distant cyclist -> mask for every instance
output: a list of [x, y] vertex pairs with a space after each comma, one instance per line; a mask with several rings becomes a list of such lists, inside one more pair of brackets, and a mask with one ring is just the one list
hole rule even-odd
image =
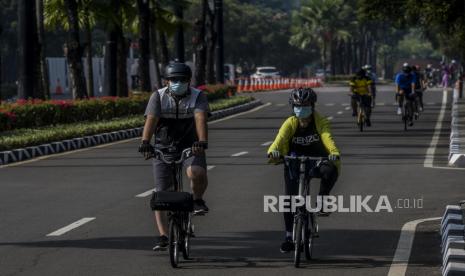
[[[335, 184], [339, 174], [340, 161], [338, 160], [340, 153], [333, 140], [329, 122], [326, 118], [315, 111], [315, 104], [317, 100], [316, 93], [310, 88], [300, 88], [292, 91], [290, 97], [290, 102], [294, 115], [288, 118], [282, 125], [274, 141], [267, 151], [268, 156], [271, 161], [277, 161], [282, 157], [288, 155], [322, 157], [328, 157], [330, 161], [324, 162], [316, 169], [314, 177], [321, 178], [321, 183], [319, 195], [328, 195]], [[284, 173], [285, 186], [284, 189], [286, 195], [298, 195], [299, 181], [299, 168], [298, 163], [290, 162], [289, 167], [285, 164]], [[293, 228], [293, 214], [289, 212], [284, 213], [285, 231], [285, 240], [281, 246], [281, 253], [289, 252], [294, 250], [294, 246], [292, 238]], [[321, 215], [327, 215], [327, 213], [320, 212]]]
[[[396, 87], [396, 98], [398, 102], [397, 114], [400, 115], [402, 114], [402, 108], [405, 100], [411, 100], [411, 101], [415, 100], [415, 87], [416, 79], [414, 74], [412, 74], [412, 70], [408, 63], [404, 63], [402, 68], [402, 72], [397, 74], [395, 79]], [[413, 125], [413, 121], [410, 121], [410, 126]]]
[[[192, 74], [191, 69], [184, 63], [175, 62], [167, 65], [165, 77], [168, 81], [168, 86], [154, 92], [151, 96], [145, 112], [145, 125], [139, 150], [147, 159], [154, 150], [149, 141], [155, 133], [155, 144], [159, 146], [176, 148], [178, 152], [191, 147], [194, 155], [185, 161], [186, 172], [191, 184], [194, 200], [194, 213], [205, 213], [209, 211], [202, 198], [207, 186], [207, 171], [206, 158], [204, 150], [207, 146], [207, 119], [208, 105], [207, 96], [202, 92], [189, 86]], [[172, 171], [168, 165], [157, 159], [153, 159], [153, 172], [156, 191], [166, 191], [172, 189]], [[153, 249], [157, 251], [166, 249], [168, 245], [168, 239], [167, 234], [168, 230], [166, 211], [155, 211], [155, 217], [160, 235], [159, 240]]]
[[419, 111], [423, 111], [424, 108], [423, 103], [423, 92], [425, 89], [425, 79], [424, 74], [421, 73], [421, 67], [418, 65], [414, 65], [416, 66], [412, 66], [412, 74], [414, 75], [415, 79], [415, 93], [416, 93], [419, 105]]
[[352, 116], [357, 116], [357, 102], [360, 101], [361, 105], [366, 108], [366, 122], [367, 126], [371, 126], [371, 108], [372, 94], [371, 92], [372, 82], [371, 78], [367, 76], [366, 71], [361, 68], [351, 79], [349, 83], [352, 94], [351, 100], [352, 112]]
[[441, 86], [444, 88], [448, 88], [449, 87], [449, 83], [451, 76], [450, 67], [443, 61], [439, 64], [441, 64], [442, 78], [441, 82]]
[[372, 80], [371, 86], [372, 102], [372, 107], [374, 108], [376, 104], [376, 91], [377, 93], [376, 87], [377, 77], [376, 73], [372, 70], [372, 66], [368, 64], [363, 67], [363, 68], [366, 72], [367, 76]]

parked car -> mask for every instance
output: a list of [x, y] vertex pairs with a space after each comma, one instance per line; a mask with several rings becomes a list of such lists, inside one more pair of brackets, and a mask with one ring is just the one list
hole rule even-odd
[[266, 67], [258, 67], [257, 66], [256, 71], [251, 77], [256, 79], [265, 78], [279, 78], [281, 77], [279, 71], [275, 68], [277, 67], [268, 66]]
[[315, 73], [315, 77], [320, 78], [324, 78], [325, 76], [329, 76], [331, 75], [331, 71], [330, 70], [326, 70], [326, 73], [324, 69], [317, 69]]

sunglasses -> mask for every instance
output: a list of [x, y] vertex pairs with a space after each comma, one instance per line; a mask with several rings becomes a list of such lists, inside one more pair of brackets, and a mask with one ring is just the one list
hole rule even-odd
[[169, 78], [168, 80], [174, 82], [189, 82], [190, 79], [186, 77], [171, 77], [173, 78]]

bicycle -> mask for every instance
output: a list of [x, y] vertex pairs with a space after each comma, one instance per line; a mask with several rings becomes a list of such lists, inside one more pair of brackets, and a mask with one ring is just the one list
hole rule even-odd
[[407, 131], [407, 126], [412, 126], [413, 124], [413, 119], [417, 120], [418, 118], [418, 108], [417, 104], [418, 104], [415, 98], [409, 98], [403, 94], [401, 95], [404, 99], [404, 102], [402, 106], [402, 120], [404, 124], [404, 130]]
[[348, 94], [352, 97], [355, 97], [357, 104], [357, 118], [356, 116], [357, 121], [357, 125], [359, 128], [360, 132], [363, 132], [364, 128], [367, 124], [367, 110], [368, 106], [363, 102], [363, 96], [356, 94]]
[[167, 164], [172, 168], [172, 172], [174, 191], [166, 191], [154, 192], [151, 201], [152, 210], [162, 210], [169, 211], [169, 250], [170, 262], [173, 268], [177, 268], [179, 261], [179, 254], [181, 250], [184, 259], [188, 261], [190, 254], [190, 238], [194, 236], [194, 226], [191, 221], [193, 209], [193, 198], [191, 193], [183, 192], [183, 174], [182, 170], [184, 161], [193, 155], [191, 148], [184, 149], [179, 155], [177, 150], [171, 146], [167, 148], [169, 155], [159, 149], [155, 148], [152, 157], [157, 159]]
[[[301, 252], [304, 251], [306, 260], [311, 260], [313, 251], [314, 238], [318, 237], [318, 226], [316, 216], [314, 212], [309, 212], [304, 205], [297, 208], [294, 216], [293, 237], [293, 241], [295, 246], [294, 255], [294, 265], [297, 269], [300, 266]], [[298, 196], [305, 198], [310, 195], [310, 183], [313, 174], [313, 170], [319, 166], [323, 161], [327, 161], [329, 159], [322, 157], [300, 156], [284, 156], [284, 161], [288, 166], [290, 160], [299, 160], [299, 189]], [[311, 165], [310, 172], [307, 177], [306, 171], [309, 164]]]

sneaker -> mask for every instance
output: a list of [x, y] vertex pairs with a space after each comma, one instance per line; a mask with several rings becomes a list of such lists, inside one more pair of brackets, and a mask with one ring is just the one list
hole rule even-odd
[[397, 107], [397, 115], [401, 115], [402, 113], [402, 111], [400, 107]]
[[198, 200], [194, 200], [194, 215], [201, 215], [209, 212], [209, 208], [205, 205], [205, 201], [201, 199], [196, 199]]
[[285, 241], [281, 244], [280, 251], [282, 253], [287, 253], [293, 251], [295, 248], [294, 244], [291, 237], [287, 237]]
[[169, 245], [169, 241], [168, 237], [163, 235], [164, 236], [160, 236], [158, 241], [154, 247], [153, 246], [153, 251], [163, 251], [167, 250], [167, 249]]
[[316, 214], [321, 217], [326, 217], [330, 215], [332, 213], [330, 212], [326, 212], [322, 210], [321, 210]]

